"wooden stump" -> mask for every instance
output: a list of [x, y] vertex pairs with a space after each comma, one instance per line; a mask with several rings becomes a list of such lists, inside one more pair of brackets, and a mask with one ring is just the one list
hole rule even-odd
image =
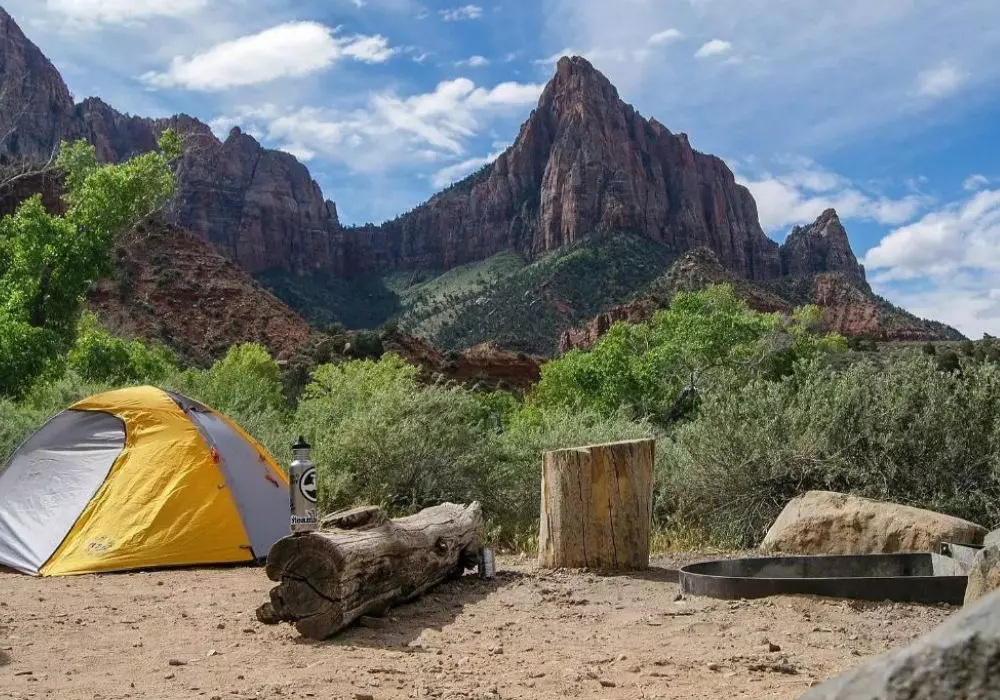
[[273, 545], [267, 557], [266, 574], [272, 580], [280, 583], [270, 591], [270, 601], [257, 609], [257, 618], [264, 623], [292, 622], [300, 634], [311, 639], [327, 639], [365, 615], [384, 613], [389, 607], [417, 597], [449, 577], [459, 575], [476, 564], [482, 517], [479, 502], [467, 506], [446, 503], [405, 518], [390, 520], [381, 509], [370, 507], [354, 509], [324, 518], [319, 531], [285, 537]]
[[651, 438], [548, 452], [543, 456], [539, 550], [539, 565], [546, 568], [586, 568], [612, 571], [648, 569], [652, 502], [653, 467], [655, 442]]

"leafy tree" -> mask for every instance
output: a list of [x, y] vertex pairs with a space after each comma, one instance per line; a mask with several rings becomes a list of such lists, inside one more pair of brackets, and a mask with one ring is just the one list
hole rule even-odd
[[68, 366], [86, 381], [116, 384], [158, 383], [178, 368], [175, 354], [163, 345], [148, 345], [139, 340], [126, 340], [112, 335], [100, 325], [96, 316], [89, 312], [84, 312], [79, 322], [76, 341], [67, 356]]
[[655, 416], [662, 421], [676, 413], [677, 402], [683, 402], [721, 370], [728, 369], [775, 378], [789, 374], [796, 360], [846, 348], [846, 342], [838, 335], [819, 335], [820, 313], [816, 307], [802, 307], [787, 321], [777, 314], [762, 314], [749, 309], [729, 285], [716, 285], [701, 291], [676, 294], [669, 308], [657, 312], [649, 324], [616, 324], [587, 352], [575, 350], [542, 367], [542, 377], [532, 396], [541, 406], [557, 406], [573, 409], [589, 408], [610, 416], [626, 406], [639, 416]]
[[142, 154], [120, 164], [98, 165], [94, 147], [83, 141], [61, 145], [56, 164], [65, 176], [64, 215], [52, 215], [46, 211], [38, 194], [24, 201], [13, 215], [0, 219], [0, 395], [19, 395], [43, 375], [59, 372], [63, 357], [73, 342], [87, 286], [110, 271], [109, 250], [113, 237], [163, 206], [174, 193], [174, 181], [169, 162], [180, 154], [180, 142], [176, 133], [168, 130], [161, 135], [159, 151]]

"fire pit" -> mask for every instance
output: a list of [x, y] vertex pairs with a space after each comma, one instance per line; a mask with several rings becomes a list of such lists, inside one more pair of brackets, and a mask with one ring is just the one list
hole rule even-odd
[[756, 598], [778, 595], [802, 594], [875, 601], [887, 600], [901, 602], [962, 604], [967, 582], [967, 565], [961, 560], [942, 553], [911, 553], [847, 556], [802, 556], [750, 558], [701, 562], [680, 568], [678, 576], [682, 591], [687, 594], [725, 599]]

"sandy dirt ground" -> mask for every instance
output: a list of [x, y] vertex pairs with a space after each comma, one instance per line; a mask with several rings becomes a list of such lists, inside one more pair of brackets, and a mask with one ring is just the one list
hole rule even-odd
[[[462, 580], [442, 585], [423, 599], [390, 611], [388, 616], [321, 643], [302, 640], [290, 626], [263, 626], [253, 614], [272, 586], [260, 568], [213, 569], [40, 579], [0, 573], [0, 698], [110, 699], [115, 698], [214, 698], [220, 700], [317, 697], [353, 700], [396, 698], [796, 698], [809, 686], [928, 631], [954, 612], [954, 608], [853, 602], [806, 597], [727, 602], [703, 598], [680, 598], [679, 587], [654, 569], [642, 575], [605, 577], [584, 573], [538, 571], [531, 559], [499, 558], [497, 578], [485, 582], [471, 572]], [[677, 559], [656, 561], [658, 566], [677, 566]]]

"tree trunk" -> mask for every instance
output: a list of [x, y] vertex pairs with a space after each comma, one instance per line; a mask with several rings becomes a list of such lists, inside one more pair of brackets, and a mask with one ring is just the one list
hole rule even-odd
[[546, 568], [586, 568], [612, 571], [648, 569], [652, 498], [653, 468], [655, 440], [645, 439], [547, 452], [543, 457], [539, 551], [539, 565]]
[[367, 614], [380, 614], [390, 607], [419, 596], [440, 582], [475, 565], [482, 522], [481, 507], [477, 501], [468, 506], [446, 503], [397, 520], [390, 520], [382, 510], [372, 507], [360, 508], [331, 515], [322, 520], [322, 530], [286, 537], [273, 544], [267, 558], [266, 573], [271, 580], [279, 582], [270, 592], [270, 602], [259, 607], [257, 617], [264, 623], [293, 622], [299, 633], [308, 638], [325, 640]]

